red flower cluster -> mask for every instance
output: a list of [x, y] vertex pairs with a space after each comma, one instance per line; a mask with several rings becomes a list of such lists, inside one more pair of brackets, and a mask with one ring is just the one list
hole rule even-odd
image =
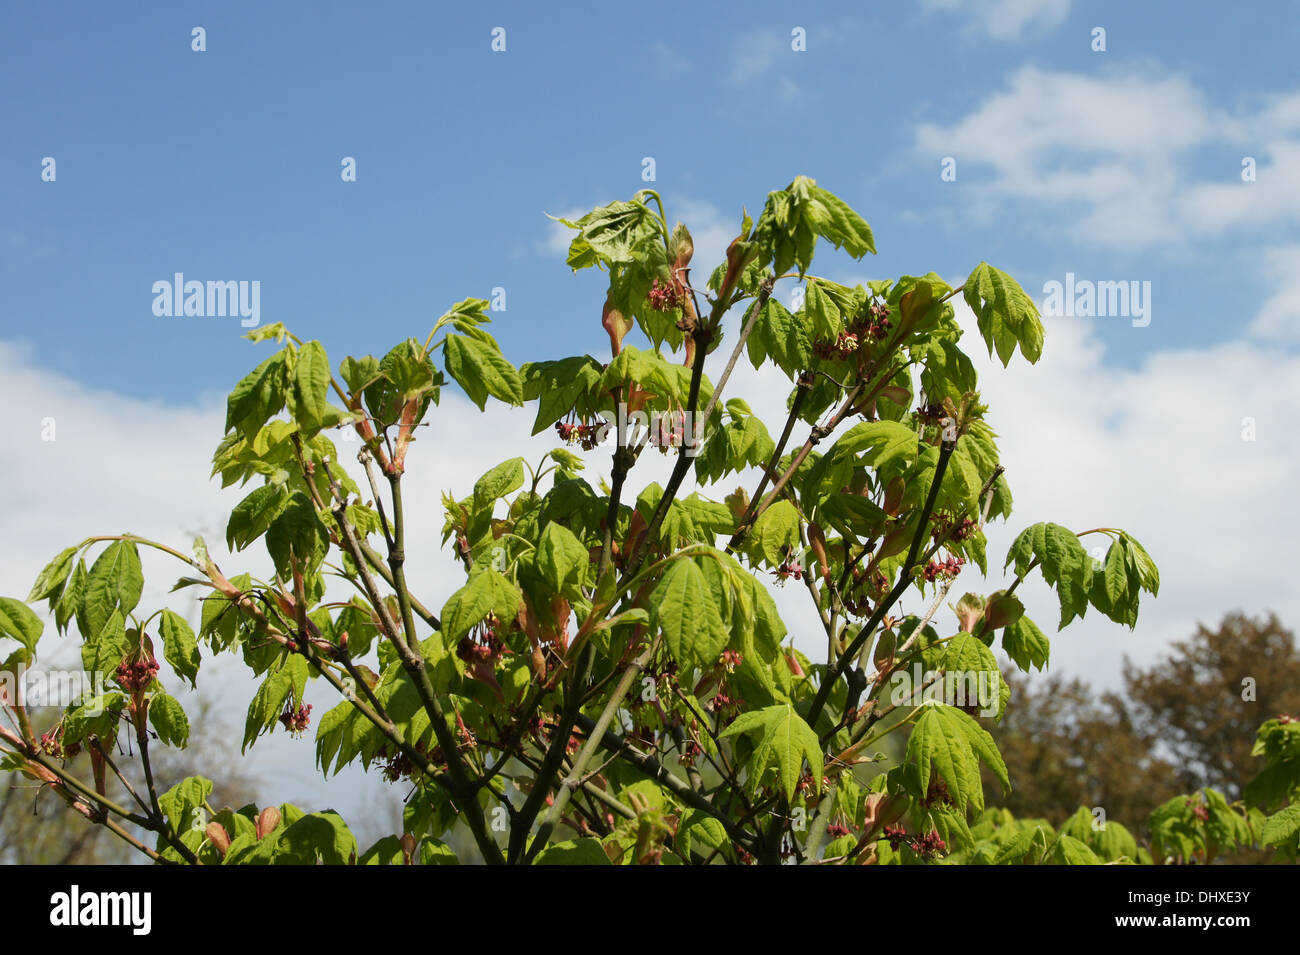
[[868, 317], [866, 327], [866, 332], [868, 336], [877, 341], [882, 340], [888, 336], [891, 327], [888, 317], [890, 310], [888, 306], [882, 303], [873, 303], [868, 310]]
[[698, 757], [702, 755], [703, 751], [698, 742], [692, 739], [688, 741], [683, 751], [679, 757], [679, 762], [685, 766], [693, 766]]
[[719, 689], [705, 705], [708, 709], [716, 714], [726, 709], [735, 707], [739, 701], [731, 697]]
[[494, 661], [508, 651], [504, 644], [497, 635], [496, 628], [498, 622], [495, 617], [490, 615], [484, 622], [476, 625], [466, 637], [462, 638], [457, 647], [457, 656], [467, 663]]
[[680, 447], [683, 443], [686, 428], [684, 411], [678, 410], [660, 416], [657, 420], [658, 433], [652, 442], [662, 454], [667, 454], [670, 449]]
[[[400, 750], [395, 755], [390, 755], [386, 745], [377, 751], [377, 756], [385, 761], [381, 771], [386, 781], [391, 783], [412, 777], [416, 771], [416, 767], [412, 760]], [[442, 750], [436, 747], [432, 752], [428, 752], [424, 743], [417, 743], [415, 747], [416, 751], [426, 756], [434, 766], [441, 766], [444, 762]]]
[[116, 667], [115, 676], [118, 683], [129, 692], [134, 692], [145, 689], [151, 682], [159, 670], [159, 665], [154, 657], [150, 655], [146, 659], [133, 663], [128, 663], [124, 660]]
[[826, 828], [826, 834], [830, 839], [838, 838], [849, 835], [850, 831], [848, 827], [839, 823], [829, 823]]
[[933, 830], [922, 837], [915, 837], [907, 843], [917, 854], [925, 858], [946, 852], [946, 843], [940, 837], [937, 831]]
[[813, 352], [816, 357], [827, 359], [846, 359], [857, 352], [859, 344], [859, 339], [857, 335], [847, 331], [842, 331], [834, 342], [817, 342], [813, 344]]
[[890, 335], [891, 325], [888, 318], [890, 312], [889, 307], [882, 303], [873, 303], [862, 313], [849, 322], [848, 328], [840, 332], [835, 341], [822, 341], [813, 343], [813, 353], [818, 358], [844, 360], [856, 354], [864, 340], [882, 341]]
[[680, 303], [675, 287], [671, 284], [661, 285], [658, 279], [656, 278], [647, 294], [647, 300], [654, 309], [661, 312], [666, 312], [678, 307]]
[[955, 519], [952, 515], [937, 513], [933, 516], [932, 539], [937, 540], [951, 528], [953, 528], [950, 540], [961, 541], [969, 539], [977, 530], [977, 526], [974, 520], [970, 518], [964, 518], [954, 527]]
[[902, 843], [906, 839], [908, 834], [904, 828], [896, 826], [886, 826], [883, 830], [883, 835], [889, 842], [893, 850], [897, 851]]
[[942, 404], [930, 402], [918, 407], [915, 413], [920, 420], [929, 423], [938, 422], [948, 415]]
[[313, 707], [309, 704], [293, 707], [291, 701], [279, 718], [280, 722], [295, 736], [299, 736], [307, 730], [310, 724], [310, 713]]
[[804, 570], [801, 564], [797, 561], [785, 561], [775, 570], [770, 572], [773, 576], [777, 577], [779, 581], [783, 582], [788, 579], [802, 577]]
[[932, 559], [923, 570], [923, 576], [927, 582], [934, 582], [937, 578], [952, 579], [959, 574], [965, 562], [963, 558], [951, 556], [942, 562]]
[[579, 444], [585, 452], [594, 449], [598, 443], [599, 426], [593, 422], [573, 420], [572, 413], [569, 420], [556, 422], [555, 428], [560, 438], [570, 445]]
[[388, 756], [381, 770], [384, 779], [391, 783], [410, 777], [415, 768], [413, 762], [403, 753], [399, 752], [395, 755]]
[[728, 672], [732, 672], [736, 666], [740, 665], [743, 661], [743, 654], [739, 651], [732, 650], [728, 649], [723, 651], [721, 658], [721, 662]]
[[922, 805], [928, 808], [936, 803], [946, 806], [956, 806], [955, 801], [950, 794], [946, 784], [942, 779], [934, 778], [929, 785], [926, 796], [922, 801]]
[[872, 600], [883, 595], [889, 586], [889, 581], [883, 572], [876, 570], [868, 578], [863, 568], [855, 567], [852, 573], [852, 584], [848, 589], [844, 599], [845, 609], [853, 616], [868, 616], [872, 609]]

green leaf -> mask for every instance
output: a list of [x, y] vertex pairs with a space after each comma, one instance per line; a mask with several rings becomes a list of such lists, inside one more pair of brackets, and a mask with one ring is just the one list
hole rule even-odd
[[512, 620], [517, 615], [521, 596], [516, 585], [499, 573], [489, 568], [475, 572], [465, 586], [452, 595], [445, 604], [441, 613], [442, 631], [446, 645], [451, 646], [455, 644], [490, 613], [503, 621]]
[[1060, 835], [1052, 851], [1052, 858], [1060, 865], [1100, 865], [1101, 861], [1096, 855], [1084, 842], [1067, 835]]
[[327, 865], [347, 865], [357, 851], [356, 840], [339, 815], [331, 809], [323, 812], [305, 815], [290, 825], [279, 835], [275, 860], [276, 864], [315, 865], [318, 860]]
[[570, 245], [569, 263], [575, 270], [596, 264], [596, 258], [608, 263], [633, 263], [646, 243], [658, 240], [661, 234], [656, 216], [648, 207], [638, 202], [616, 201], [605, 206], [594, 209], [575, 222], [560, 219], [556, 220], [578, 230], [579, 234]]
[[43, 623], [37, 615], [23, 603], [13, 598], [0, 597], [0, 637], [10, 637], [24, 646], [30, 655], [34, 655], [36, 646], [43, 630]]
[[754, 785], [768, 767], [775, 765], [779, 782], [787, 799], [792, 799], [797, 784], [802, 775], [803, 760], [807, 759], [819, 791], [822, 783], [823, 756], [817, 735], [788, 702], [741, 714], [720, 736], [725, 737], [740, 734], [751, 734], [755, 736], [750, 775]]
[[1040, 826], [1023, 829], [1000, 850], [994, 860], [994, 865], [1021, 864], [1036, 864], [1047, 849], [1048, 836]]
[[1022, 671], [1029, 672], [1032, 666], [1042, 670], [1047, 666], [1050, 654], [1050, 643], [1048, 639], [1032, 620], [1023, 616], [1003, 630], [1002, 647]]
[[142, 594], [143, 575], [140, 561], [134, 541], [112, 541], [92, 566], [87, 579], [84, 602], [86, 620], [92, 634], [98, 634], [116, 606], [120, 609], [124, 617], [136, 607]]
[[[421, 420], [431, 402], [437, 400], [443, 378], [419, 342], [408, 338], [391, 349], [377, 365], [370, 365], [374, 360], [368, 357], [365, 366], [348, 366], [347, 370], [358, 380], [364, 379], [362, 392], [364, 403], [380, 427], [392, 426], [402, 419], [408, 402], [418, 400], [414, 417], [408, 423], [414, 425]], [[364, 377], [373, 367], [373, 375]]]
[[1045, 582], [1056, 588], [1062, 616], [1057, 629], [1062, 629], [1076, 616], [1083, 617], [1088, 605], [1092, 588], [1092, 560], [1076, 536], [1069, 529], [1057, 524], [1044, 522], [1032, 525], [1024, 530], [1014, 541], [1007, 555], [1007, 565], [1014, 561], [1017, 575], [1024, 578], [1033, 559], [1038, 559]]
[[804, 322], [797, 320], [773, 295], [764, 305], [748, 342], [748, 354], [751, 362], [756, 369], [769, 356], [786, 375], [793, 379], [799, 371], [807, 367], [812, 360], [811, 343], [808, 330]]
[[1260, 839], [1263, 846], [1278, 845], [1295, 838], [1300, 832], [1300, 802], [1296, 802], [1267, 818], [1263, 827]]
[[88, 576], [84, 560], [79, 559], [62, 591], [54, 608], [56, 627], [60, 634], [64, 634], [72, 617], [82, 612], [86, 583]]
[[191, 815], [201, 809], [213, 790], [213, 782], [201, 776], [192, 776], [176, 784], [159, 798], [160, 807], [175, 832], [181, 832], [191, 829]]
[[251, 441], [264, 424], [284, 406], [286, 388], [285, 375], [286, 350], [281, 350], [265, 360], [235, 386], [228, 398], [225, 431], [234, 429]]
[[474, 486], [473, 499], [474, 510], [479, 510], [488, 507], [497, 500], [521, 487], [524, 481], [524, 461], [520, 456], [501, 463], [490, 470], [479, 479]]
[[195, 635], [184, 618], [168, 609], [163, 611], [160, 622], [160, 630], [164, 643], [164, 655], [166, 660], [179, 677], [189, 681], [192, 686], [196, 685], [196, 679], [201, 659]]
[[[950, 720], [956, 723], [967, 739], [976, 755], [987, 765], [1001, 784], [1005, 792], [1009, 792], [1011, 788], [1008, 770], [992, 736], [970, 715], [958, 709], [950, 708]], [[1006, 700], [1004, 693], [1001, 705], [1005, 707]]]
[[768, 507], [755, 523], [750, 533], [751, 548], [772, 568], [778, 567], [790, 553], [797, 553], [800, 545], [800, 516], [795, 505], [786, 500], [781, 500]]
[[165, 693], [158, 693], [149, 700], [148, 720], [157, 732], [160, 740], [169, 745], [184, 748], [187, 742], [190, 730], [188, 719], [180, 703], [173, 697]]
[[427, 838], [420, 843], [420, 865], [460, 865], [459, 860], [452, 848], [440, 840]]
[[652, 623], [663, 632], [667, 646], [674, 659], [683, 667], [710, 667], [717, 661], [728, 641], [728, 634], [721, 613], [704, 574], [693, 560], [683, 557], [672, 561], [650, 597]]
[[964, 735], [954, 731], [945, 717], [950, 707], [926, 705], [916, 723], [909, 738], [905, 759], [909, 763], [914, 763], [918, 770], [920, 792], [927, 792], [932, 776], [936, 774], [944, 780], [952, 797], [963, 811], [976, 793], [976, 809], [982, 809], [982, 793], [977, 759]]
[[360, 359], [349, 356], [341, 361], [340, 372], [350, 393], [355, 393], [363, 390], [374, 381], [379, 374], [379, 361], [372, 355], [367, 355]]
[[292, 560], [297, 559], [304, 575], [314, 573], [326, 556], [329, 546], [328, 531], [319, 518], [311, 500], [304, 492], [295, 491], [283, 508], [271, 522], [266, 533], [266, 545], [275, 565], [277, 573], [286, 580], [292, 579]]
[[70, 547], [59, 553], [39, 574], [26, 600], [29, 603], [58, 596], [73, 569], [73, 558], [77, 551], [78, 547]]
[[294, 655], [285, 659], [284, 664], [264, 680], [251, 702], [247, 713], [244, 740], [240, 752], [245, 752], [265, 730], [273, 726], [288, 702], [294, 705], [300, 704], [308, 675], [308, 663], [302, 656]]
[[1126, 533], [1121, 531], [1120, 539], [1126, 544], [1128, 551], [1128, 556], [1135, 568], [1142, 588], [1146, 590], [1154, 596], [1158, 595], [1160, 580], [1159, 573], [1155, 563], [1138, 541]]
[[255, 343], [269, 340], [273, 338], [279, 343], [283, 343], [289, 334], [288, 330], [280, 321], [272, 324], [256, 328], [245, 334], [244, 338]]
[[950, 686], [954, 696], [949, 702], [957, 701], [957, 705], [978, 706], [984, 716], [984, 709], [990, 709], [996, 718], [1001, 719], [1000, 693], [1002, 680], [996, 657], [980, 639], [968, 633], [960, 633], [947, 643], [939, 659], [939, 666], [945, 673], [945, 685]]
[[914, 764], [918, 772], [920, 793], [927, 793], [934, 774], [942, 778], [961, 813], [971, 804], [978, 812], [983, 810], [984, 802], [979, 766], [981, 759], [990, 767], [1006, 789], [1010, 788], [1006, 767], [990, 736], [974, 719], [955, 707], [927, 703], [922, 706], [922, 714], [917, 720], [908, 741], [905, 763]]
[[358, 865], [404, 865], [404, 852], [400, 841], [396, 835], [389, 835], [380, 839], [362, 854], [358, 860]]
[[293, 373], [291, 397], [291, 412], [305, 437], [310, 437], [326, 425], [329, 408], [327, 398], [331, 374], [330, 364], [325, 350], [319, 341], [312, 340], [303, 345], [298, 351]]
[[495, 346], [474, 338], [455, 334], [447, 336], [445, 348], [446, 370], [462, 387], [475, 405], [484, 411], [487, 395], [511, 405], [521, 406], [524, 400], [522, 382], [517, 371]]
[[813, 186], [804, 208], [804, 215], [818, 234], [828, 240], [837, 248], [842, 248], [856, 260], [868, 253], [876, 253], [871, 227], [848, 204], [821, 187]]
[[964, 298], [976, 315], [979, 330], [988, 347], [990, 356], [996, 351], [1004, 367], [1008, 364], [1017, 344], [1025, 358], [1032, 363], [1036, 363], [1041, 355], [1044, 333], [1036, 305], [1016, 281], [1002, 271], [981, 262], [964, 283]]
[[835, 451], [864, 452], [865, 462], [879, 469], [886, 467], [896, 460], [912, 462], [918, 455], [917, 433], [912, 429], [895, 421], [863, 422], [849, 429], [835, 444]]
[[110, 676], [122, 661], [129, 648], [124, 619], [120, 610], [114, 609], [99, 631], [92, 637], [84, 637], [82, 649], [82, 659], [85, 670], [91, 673], [99, 672]]
[[1109, 602], [1113, 605], [1123, 602], [1128, 597], [1128, 578], [1123, 544], [1116, 540], [1109, 548], [1103, 567], [1103, 583], [1104, 591]]
[[600, 382], [604, 372], [604, 367], [589, 355], [553, 361], [524, 364], [520, 370], [525, 401], [538, 400], [538, 408], [532, 432], [535, 436], [574, 410], [585, 416], [596, 409], [587, 402], [588, 397]]
[[254, 490], [234, 507], [229, 518], [226, 531], [227, 547], [233, 550], [242, 550], [265, 533], [274, 519], [280, 512], [290, 497], [283, 484], [268, 484]]
[[62, 743], [67, 747], [91, 737], [106, 739], [115, 738], [121, 711], [127, 702], [125, 695], [116, 691], [98, 692], [94, 695], [85, 695], [65, 711]]
[[690, 809], [682, 817], [677, 830], [675, 847], [679, 855], [689, 860], [693, 846], [699, 854], [706, 856], [727, 843], [727, 835], [721, 821], [697, 809]]
[[582, 597], [582, 586], [586, 581], [590, 560], [589, 552], [571, 531], [559, 524], [548, 523], [543, 531], [537, 546], [536, 564], [544, 579], [554, 592], [572, 600]]
[[608, 865], [612, 864], [599, 841], [593, 838], [584, 838], [576, 840], [551, 844], [539, 854], [535, 862], [538, 865]]
[[834, 341], [844, 326], [839, 310], [832, 300], [824, 292], [820, 282], [810, 279], [807, 283], [805, 303], [801, 313], [807, 325], [810, 337], [815, 341]]

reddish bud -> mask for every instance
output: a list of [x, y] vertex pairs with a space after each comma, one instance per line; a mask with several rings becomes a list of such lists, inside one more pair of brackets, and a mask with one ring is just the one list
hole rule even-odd
[[256, 825], [256, 831], [259, 841], [278, 827], [282, 819], [280, 811], [275, 806], [268, 806], [259, 814]]
[[219, 855], [224, 858], [231, 844], [231, 840], [229, 835], [222, 824], [214, 820], [207, 825], [205, 831], [208, 839], [216, 849]]

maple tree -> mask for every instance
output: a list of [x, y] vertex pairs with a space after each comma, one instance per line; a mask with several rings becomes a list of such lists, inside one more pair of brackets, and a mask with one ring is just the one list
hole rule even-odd
[[[610, 351], [512, 365], [489, 332], [488, 302], [469, 298], [451, 307], [422, 341], [411, 337], [382, 355], [329, 360], [324, 346], [272, 325], [247, 336], [279, 347], [234, 387], [213, 469], [224, 485], [256, 485], [231, 512], [226, 541], [233, 553], [261, 543], [275, 568], [267, 579], [222, 571], [201, 539], [187, 552], [131, 535], [92, 537], [54, 557], [24, 601], [0, 599], [0, 631], [18, 642], [5, 667], [32, 660], [44, 625], [27, 604], [45, 601], [59, 631], [79, 633], [86, 670], [104, 675], [115, 688], [69, 706], [54, 725], [37, 730], [14, 700], [5, 701], [14, 725], [0, 727], [4, 767], [40, 780], [77, 810], [161, 862], [918, 863], [978, 854], [986, 822], [981, 764], [1006, 788], [1012, 783], [987, 727], [1008, 705], [994, 646], [1025, 669], [1045, 662], [1050, 640], [1015, 595], [1024, 581], [1040, 577], [1059, 597], [1061, 628], [1092, 609], [1132, 628], [1141, 592], [1158, 592], [1157, 567], [1127, 531], [1033, 524], [1014, 540], [1006, 588], [959, 598], [954, 625], [935, 618], [965, 565], [987, 570], [985, 524], [1011, 517], [1012, 498], [951, 301], [963, 295], [990, 355], [1038, 361], [1045, 337], [1035, 304], [1011, 277], [983, 262], [955, 289], [934, 273], [846, 286], [809, 272], [819, 242], [859, 259], [875, 251], [871, 227], [843, 201], [803, 176], [769, 195], [756, 222], [748, 216], [703, 289], [690, 281], [694, 241], [649, 189], [573, 220], [567, 265], [608, 277], [600, 320]], [[247, 713], [244, 748], [275, 729], [314, 736], [319, 766], [327, 774], [353, 762], [413, 785], [401, 831], [361, 848], [339, 814], [285, 805], [213, 811], [212, 783], [198, 775], [165, 786], [151, 770], [150, 747], [186, 745], [185, 710], [158, 678], [164, 661], [175, 679], [196, 684], [203, 658], [237, 653], [259, 682]], [[564, 446], [533, 462], [512, 456], [445, 502], [444, 542], [462, 563], [465, 583], [436, 611], [407, 582], [406, 463], [418, 427], [438, 428], [434, 408], [450, 377], [476, 404], [535, 405], [534, 434], [550, 429], [587, 455], [610, 451], [609, 484], [594, 488], [582, 475], [588, 459]], [[204, 597], [197, 628], [172, 609], [142, 610], [141, 547], [170, 554]], [[776, 366], [791, 382], [786, 418], [775, 433], [726, 387], [737, 361]], [[804, 586], [825, 634], [825, 652], [814, 659], [792, 645], [769, 589], [772, 577]], [[651, 445], [674, 453], [670, 478], [630, 496], [628, 477]], [[130, 733], [146, 784], [130, 787], [113, 756], [118, 734]], [[340, 702], [316, 714], [303, 701], [308, 681], [329, 683]], [[351, 430], [360, 439], [357, 470], [346, 466], [329, 434]], [[885, 771], [875, 744], [893, 734], [906, 738], [904, 757]], [[71, 772], [62, 758], [80, 748], [91, 753], [92, 780]], [[1060, 861], [1094, 861], [1064, 835], [1051, 844]], [[773, 293], [782, 281], [805, 290], [793, 313]], [[1028, 831], [1005, 858], [1025, 858], [1044, 836]], [[1108, 539], [1105, 560], [1093, 562], [1079, 539]], [[919, 665], [923, 681], [898, 698], [898, 677]], [[727, 494], [723, 482], [754, 472], [754, 488]], [[921, 615], [898, 610], [908, 593], [930, 603]], [[742, 312], [734, 343], [724, 341], [723, 318]], [[728, 357], [715, 383], [705, 372], [711, 356]], [[964, 697], [967, 677], [989, 692]], [[699, 490], [681, 493], [692, 471]]]

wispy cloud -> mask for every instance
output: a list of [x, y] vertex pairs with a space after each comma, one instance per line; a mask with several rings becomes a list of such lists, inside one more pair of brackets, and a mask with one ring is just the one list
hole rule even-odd
[[[804, 95], [804, 87], [790, 74], [796, 64], [796, 57], [808, 55], [807, 50], [795, 51], [793, 44], [792, 28], [788, 27], [753, 28], [733, 40], [727, 83], [733, 87], [750, 89], [761, 88], [781, 103], [792, 103]], [[804, 43], [811, 44], [820, 42], [820, 35], [810, 42], [805, 34]]]
[[1265, 250], [1261, 270], [1265, 278], [1273, 283], [1273, 292], [1261, 306], [1250, 328], [1252, 333], [1262, 338], [1279, 341], [1300, 342], [1300, 244], [1292, 244], [1287, 246]]
[[956, 15], [964, 19], [969, 27], [997, 40], [1006, 41], [1020, 40], [1029, 34], [1041, 33], [1058, 26], [1070, 12], [1071, 0], [923, 0], [923, 7], [930, 12], [943, 15]]
[[[1006, 87], [986, 97], [969, 115], [949, 125], [923, 123], [916, 131], [916, 152], [928, 158], [954, 156], [963, 192], [972, 209], [987, 217], [1007, 216], [1017, 202], [1031, 213], [1017, 218], [1024, 228], [1040, 232], [1059, 231], [1067, 221], [1071, 232], [1087, 244], [1127, 249], [1167, 246], [1267, 225], [1295, 225], [1300, 216], [1300, 92], [1271, 99], [1254, 109], [1223, 110], [1212, 105], [1205, 94], [1184, 76], [1133, 69], [1093, 75], [1046, 71], [1029, 66], [1012, 74]], [[1202, 150], [1219, 149], [1227, 143], [1256, 162], [1256, 181], [1244, 181], [1235, 162], [1209, 178], [1198, 164]]]

